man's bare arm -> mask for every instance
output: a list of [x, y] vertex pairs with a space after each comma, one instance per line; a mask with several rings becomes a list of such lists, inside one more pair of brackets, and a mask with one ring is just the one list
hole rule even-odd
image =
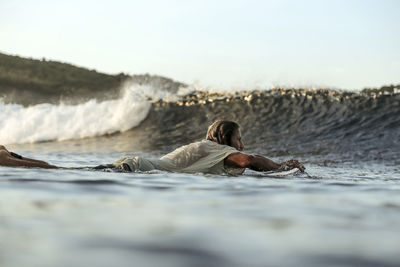
[[23, 157], [19, 156], [19, 157], [12, 156], [12, 155], [4, 146], [0, 146], [0, 165], [6, 166], [17, 167], [28, 167], [49, 168], [58, 168], [57, 166], [51, 165], [46, 162], [38, 160]]
[[225, 164], [232, 166], [245, 168], [249, 168], [256, 171], [271, 171], [278, 170], [283, 167], [287, 167], [288, 169], [299, 168], [303, 172], [305, 169], [303, 165], [296, 160], [290, 160], [282, 163], [278, 163], [259, 155], [250, 155], [242, 153], [236, 153], [232, 154], [225, 159]]

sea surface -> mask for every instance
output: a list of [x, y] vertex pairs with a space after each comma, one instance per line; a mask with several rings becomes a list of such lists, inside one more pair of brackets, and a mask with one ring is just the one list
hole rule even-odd
[[[35, 266], [47, 267], [94, 266], [353, 266], [400, 266], [400, 92], [377, 92], [363, 93], [330, 90], [292, 89], [227, 93], [194, 92], [161, 92], [154, 88], [130, 85], [122, 91], [120, 98], [101, 102], [94, 100], [76, 105], [50, 104], [23, 106], [16, 103], [0, 103], [0, 142], [10, 150], [25, 156], [43, 160], [67, 168], [54, 170], [0, 167], [0, 266], [14, 267]], [[203, 139], [208, 127], [215, 119], [233, 119], [241, 125], [245, 152], [264, 155], [276, 161], [296, 158], [306, 166], [306, 173], [274, 178], [249, 170], [239, 177], [204, 174], [185, 174], [156, 171], [145, 173], [128, 173], [72, 169], [80, 167], [111, 163], [122, 156], [131, 155], [159, 157], [182, 145]]]

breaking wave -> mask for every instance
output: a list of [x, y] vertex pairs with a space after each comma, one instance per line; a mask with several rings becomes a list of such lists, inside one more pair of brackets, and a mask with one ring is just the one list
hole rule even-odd
[[124, 87], [120, 99], [109, 100], [100, 102], [94, 99], [78, 105], [55, 104], [42, 104], [26, 107], [16, 104], [8, 104], [0, 103], [0, 144], [30, 143], [55, 140], [59, 141], [71, 139], [77, 139], [121, 132], [126, 131], [140, 124], [146, 117], [151, 107], [151, 102], [148, 95], [152, 92], [154, 93], [154, 89], [147, 86], [141, 86], [130, 84]]
[[54, 104], [43, 104], [26, 107], [21, 105], [0, 103], [0, 144], [27, 143], [84, 138], [124, 132], [123, 137], [148, 148], [169, 149], [204, 137], [208, 125], [216, 119], [236, 120], [241, 125], [243, 136], [248, 148], [255, 152], [264, 153], [273, 156], [295, 155], [299, 157], [306, 155], [322, 156], [326, 159], [397, 160], [400, 154], [400, 95], [398, 91], [389, 91], [350, 92], [330, 90], [280, 89], [261, 91], [226, 93], [213, 93], [188, 89], [176, 93], [131, 83], [125, 86], [120, 98], [101, 102], [93, 100], [78, 105]]

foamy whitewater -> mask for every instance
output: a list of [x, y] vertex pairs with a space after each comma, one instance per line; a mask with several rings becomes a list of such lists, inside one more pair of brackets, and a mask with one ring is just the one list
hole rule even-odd
[[167, 92], [157, 92], [157, 90], [148, 86], [142, 86], [134, 84], [127, 84], [122, 91], [121, 98], [114, 100], [110, 100], [98, 103], [96, 100], [91, 100], [85, 103], [78, 105], [69, 105], [61, 104], [57, 105], [47, 104], [42, 104], [33, 106], [25, 107], [21, 105], [0, 103], [0, 127], [2, 130], [0, 133], [0, 144], [6, 144], [29, 143], [54, 140], [59, 141], [71, 139], [78, 139], [103, 135], [126, 131], [140, 124], [143, 119], [146, 118], [151, 106], [151, 101], [155, 101], [161, 98], [166, 98], [170, 96]]
[[140, 173], [124, 173], [71, 169], [47, 169], [0, 167], [0, 266], [25, 267], [149, 266], [185, 267], [190, 266], [226, 267], [297, 266], [398, 266], [400, 241], [400, 93], [375, 92], [367, 94], [329, 90], [280, 89], [267, 91], [242, 92], [213, 94], [188, 88], [175, 93], [128, 83], [121, 92], [121, 98], [99, 102], [92, 100], [78, 105], [46, 104], [27, 106], [0, 103], [0, 144], [17, 153], [65, 167], [82, 167], [110, 163], [123, 156], [159, 157], [178, 147], [204, 138], [208, 125], [216, 119], [230, 119], [240, 123], [246, 153], [263, 155], [277, 161], [296, 158], [305, 164], [307, 173], [267, 179], [263, 173], [247, 170], [242, 176], [234, 177], [205, 174], [185, 174], [156, 171]]

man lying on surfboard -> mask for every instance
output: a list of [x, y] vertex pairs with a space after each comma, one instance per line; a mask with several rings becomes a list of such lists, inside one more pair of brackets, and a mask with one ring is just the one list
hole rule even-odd
[[[236, 175], [240, 175], [248, 168], [257, 171], [285, 171], [297, 168], [304, 173], [305, 167], [300, 163], [294, 159], [280, 163], [275, 162], [269, 159], [259, 155], [251, 155], [240, 152], [244, 149], [239, 125], [232, 121], [227, 121], [217, 120], [208, 129], [205, 140], [193, 143], [183, 146], [164, 156], [158, 159], [151, 159], [140, 157], [127, 157], [120, 159], [112, 164], [100, 165], [92, 169], [114, 168], [123, 171], [148, 171], [156, 169], [173, 172], [192, 173], [206, 173]], [[61, 168], [42, 161], [26, 158], [7, 150], [4, 146], [0, 146], [0, 165], [7, 166], [16, 166], [46, 168]]]

